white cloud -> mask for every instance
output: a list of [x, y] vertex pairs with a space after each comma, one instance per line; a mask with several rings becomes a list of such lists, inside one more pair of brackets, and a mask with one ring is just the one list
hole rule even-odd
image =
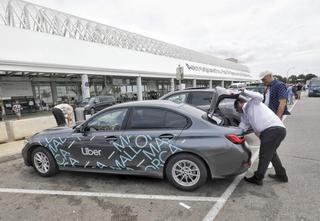
[[269, 1], [259, 0], [255, 1], [247, 0], [236, 1], [232, 0], [219, 1], [209, 0], [194, 1], [190, 0], [165, 0], [159, 1], [139, 0], [40, 0], [30, 0], [30, 1], [89, 19], [168, 42], [223, 58], [234, 57], [238, 59], [250, 68], [255, 75], [266, 69], [285, 74], [290, 67], [295, 67], [290, 72], [300, 73], [306, 71], [316, 73], [320, 73], [320, 12], [320, 2], [312, 0], [301, 1], [297, 0], [275, 0]]

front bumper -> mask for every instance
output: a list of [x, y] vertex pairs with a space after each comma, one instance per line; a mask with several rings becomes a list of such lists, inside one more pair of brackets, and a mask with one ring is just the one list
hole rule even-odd
[[26, 166], [32, 166], [31, 163], [29, 151], [31, 147], [32, 146], [28, 143], [26, 143], [21, 152], [24, 162]]

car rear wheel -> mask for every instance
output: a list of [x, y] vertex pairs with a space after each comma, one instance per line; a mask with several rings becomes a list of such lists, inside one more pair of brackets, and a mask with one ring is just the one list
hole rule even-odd
[[204, 185], [207, 179], [207, 173], [208, 175], [207, 169], [203, 161], [198, 157], [191, 154], [179, 154], [170, 159], [166, 167], [166, 175], [169, 182], [179, 189], [186, 191], [191, 191], [196, 189]]
[[37, 147], [37, 148], [33, 150], [31, 157], [32, 163], [34, 168], [41, 176], [48, 177], [53, 175], [57, 173], [58, 171], [58, 167], [51, 153], [46, 149], [42, 147]]

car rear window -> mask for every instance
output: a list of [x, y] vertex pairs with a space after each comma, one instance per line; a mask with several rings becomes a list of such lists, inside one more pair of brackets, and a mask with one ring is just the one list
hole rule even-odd
[[210, 105], [212, 99], [213, 93], [211, 92], [203, 92], [197, 91], [199, 92], [192, 92], [191, 95], [190, 104], [194, 106], [209, 105]]

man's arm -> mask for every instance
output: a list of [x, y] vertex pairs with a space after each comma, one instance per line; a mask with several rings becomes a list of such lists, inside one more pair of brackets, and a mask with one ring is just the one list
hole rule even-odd
[[247, 131], [250, 127], [250, 125], [247, 119], [242, 115], [241, 117], [241, 121], [239, 125], [239, 127], [245, 131]]
[[257, 92], [251, 91], [249, 91], [245, 89], [242, 92], [242, 94], [248, 97], [252, 98], [253, 101], [259, 103], [263, 101], [263, 95]]
[[276, 114], [281, 120], [282, 118], [285, 110], [287, 99], [287, 89], [285, 85], [284, 84], [280, 84], [277, 91], [278, 91], [279, 106], [278, 107]]
[[276, 115], [282, 120], [283, 115], [285, 110], [286, 104], [286, 99], [281, 99], [280, 101], [279, 99], [279, 104]]

